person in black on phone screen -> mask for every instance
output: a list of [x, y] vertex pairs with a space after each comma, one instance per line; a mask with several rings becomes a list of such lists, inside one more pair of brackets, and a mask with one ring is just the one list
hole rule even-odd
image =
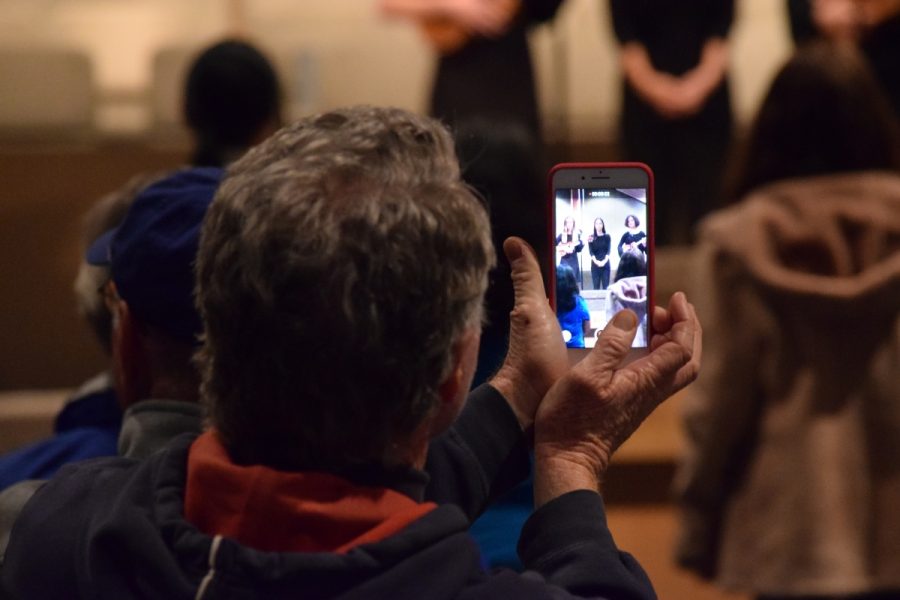
[[582, 282], [578, 253], [583, 250], [584, 244], [581, 238], [581, 232], [576, 230], [575, 218], [571, 216], [567, 216], [564, 220], [563, 225], [563, 232], [557, 236], [555, 241], [559, 258], [559, 264], [567, 266], [571, 268], [576, 277], [576, 281], [580, 290]]
[[617, 247], [619, 256], [622, 257], [624, 252], [631, 250], [642, 253], [646, 252], [646, 235], [644, 231], [640, 230], [640, 221], [637, 216], [630, 214], [625, 218], [625, 224], [627, 231], [623, 234]]
[[609, 284], [610, 274], [609, 254], [611, 247], [611, 240], [610, 235], [606, 232], [604, 220], [598, 217], [594, 220], [593, 231], [589, 238], [588, 242], [591, 259], [591, 270], [593, 289], [605, 290]]

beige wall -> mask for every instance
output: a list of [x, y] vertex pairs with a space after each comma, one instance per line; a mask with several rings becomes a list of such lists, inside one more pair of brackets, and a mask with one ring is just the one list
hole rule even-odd
[[[95, 122], [103, 131], [140, 133], [154, 121], [150, 106], [153, 56], [161, 49], [169, 47], [195, 48], [228, 32], [246, 32], [274, 54], [285, 71], [293, 115], [353, 102], [391, 103], [419, 110], [425, 107], [433, 57], [413, 27], [403, 22], [387, 21], [377, 12], [377, 0], [127, 0], [5, 0], [0, 15], [0, 48], [66, 47], [84, 51], [92, 61], [95, 90]], [[550, 139], [586, 142], [612, 137], [620, 97], [616, 53], [606, 3], [599, 0], [567, 0], [554, 23], [534, 31], [533, 41], [539, 78], [539, 91]], [[738, 0], [738, 18], [733, 31], [732, 75], [737, 116], [743, 121], [752, 113], [774, 70], [789, 50], [783, 0]], [[15, 90], [4, 89], [0, 95], [9, 98]]]

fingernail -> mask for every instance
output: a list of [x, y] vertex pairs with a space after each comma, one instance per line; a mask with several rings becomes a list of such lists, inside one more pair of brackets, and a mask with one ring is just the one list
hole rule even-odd
[[507, 257], [510, 262], [517, 260], [523, 256], [524, 252], [523, 246], [520, 242], [516, 241], [509, 241], [506, 245], [506, 249]]
[[637, 324], [637, 318], [634, 312], [627, 310], [622, 310], [614, 315], [613, 319], [609, 323], [609, 325], [621, 331], [629, 332], [636, 328]]

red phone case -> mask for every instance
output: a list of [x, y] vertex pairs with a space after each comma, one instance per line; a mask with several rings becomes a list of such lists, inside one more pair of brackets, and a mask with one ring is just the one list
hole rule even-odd
[[[547, 238], [550, 261], [548, 270], [550, 277], [548, 292], [552, 308], [556, 311], [556, 281], [555, 256], [555, 239], [556, 235], [554, 217], [555, 195], [553, 184], [554, 174], [559, 171], [569, 169], [597, 169], [638, 168], [644, 171], [648, 177], [647, 202], [648, 272], [648, 312], [652, 313], [652, 308], [655, 304], [655, 215], [654, 176], [652, 171], [648, 165], [638, 162], [573, 162], [556, 164], [550, 169], [547, 179]], [[648, 319], [648, 345], [652, 335], [652, 319]]]

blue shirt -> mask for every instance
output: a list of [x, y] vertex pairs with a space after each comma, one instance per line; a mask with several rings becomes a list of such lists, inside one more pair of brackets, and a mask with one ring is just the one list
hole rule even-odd
[[575, 298], [576, 303], [574, 308], [566, 313], [558, 315], [560, 327], [571, 334], [571, 338], [566, 342], [566, 346], [570, 348], [585, 348], [584, 339], [583, 321], [590, 321], [590, 314], [586, 302], [580, 295], [576, 295]]
[[22, 481], [30, 479], [50, 479], [60, 467], [71, 462], [102, 456], [113, 456], [117, 454], [118, 433], [121, 426], [121, 410], [117, 404], [114, 391], [109, 387], [72, 400], [65, 406], [56, 419], [54, 436], [21, 448], [0, 457], [0, 490]]

